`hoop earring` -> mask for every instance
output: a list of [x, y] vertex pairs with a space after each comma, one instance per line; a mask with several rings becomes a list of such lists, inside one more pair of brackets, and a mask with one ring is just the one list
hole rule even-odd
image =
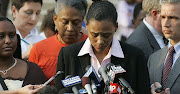
[[57, 31], [57, 27], [55, 25], [55, 31]]

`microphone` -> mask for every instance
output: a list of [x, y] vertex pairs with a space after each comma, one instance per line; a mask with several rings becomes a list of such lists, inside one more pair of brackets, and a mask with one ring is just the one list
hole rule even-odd
[[57, 73], [53, 76], [42, 85], [47, 85], [52, 81], [60, 74], [65, 73], [62, 71], [57, 71], [59, 72], [55, 72]]
[[118, 94], [121, 94], [121, 88], [119, 84], [115, 83], [110, 83], [110, 84], [109, 90], [110, 94], [114, 93], [113, 94], [115, 93]]
[[97, 94], [97, 88], [95, 83], [94, 80], [91, 80], [91, 86], [93, 93], [93, 94]]
[[93, 66], [89, 65], [86, 67], [86, 71], [87, 71], [84, 75], [83, 77], [89, 77], [91, 81], [91, 86], [93, 94], [97, 94], [97, 86], [95, 85], [99, 85], [100, 86], [99, 82], [100, 84], [100, 79], [97, 74]]
[[110, 84], [109, 77], [108, 77], [106, 68], [102, 67], [100, 67], [98, 71], [98, 72], [102, 77], [105, 84], [105, 85], [109, 86]]
[[79, 91], [76, 86], [81, 83], [81, 80], [79, 76], [75, 76], [73, 77], [69, 75], [63, 80], [62, 81], [62, 85], [63, 83], [64, 87], [72, 87], [72, 92], [73, 90], [74, 94], [79, 94]]
[[119, 64], [119, 66], [117, 65], [111, 64], [113, 63], [109, 63], [106, 65], [107, 71], [113, 70], [111, 71], [115, 72], [115, 74], [126, 72], [125, 68], [124, 70]]
[[[126, 72], [126, 70], [124, 70], [121, 66], [115, 65], [114, 64], [110, 63], [106, 65], [108, 71], [109, 70], [109, 73], [108, 74], [112, 74], [112, 73], [115, 73], [113, 74], [113, 77], [111, 76], [110, 77], [113, 78], [114, 81], [115, 74], [123, 73], [123, 72]], [[119, 79], [119, 82], [122, 87], [122, 88], [124, 87], [127, 88], [128, 90], [131, 94], [135, 94], [134, 90], [131, 87], [129, 84], [125, 79], [120, 76], [120, 78], [118, 78]], [[122, 89], [124, 93], [124, 89]], [[112, 71], [113, 71], [113, 72]], [[112, 73], [111, 72], [112, 72]]]
[[[124, 72], [126, 72], [126, 70], [125, 70], [119, 65], [115, 65], [111, 63], [108, 63], [106, 66], [106, 67], [108, 71], [109, 72], [107, 72], [110, 78], [110, 81], [113, 82], [115, 77], [115, 75], [117, 75]], [[120, 76], [121, 75], [119, 75], [119, 76]]]
[[90, 79], [87, 77], [83, 77], [81, 78], [82, 82], [82, 86], [87, 90], [88, 94], [93, 94], [91, 90]]
[[131, 94], [135, 94], [135, 92], [131, 87], [127, 81], [123, 78], [120, 77], [119, 79], [119, 83], [123, 86], [128, 89], [128, 90]]
[[93, 66], [89, 65], [86, 67], [86, 72], [83, 77], [89, 77], [92, 81], [93, 79], [96, 84], [97, 84], [101, 81], [99, 77], [98, 76], [98, 75], [95, 70]]

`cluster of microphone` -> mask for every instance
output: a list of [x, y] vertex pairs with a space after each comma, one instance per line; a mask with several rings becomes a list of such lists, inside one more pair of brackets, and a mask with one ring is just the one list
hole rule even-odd
[[[101, 67], [98, 69], [98, 73], [102, 76], [100, 77], [99, 77], [92, 65], [91, 67], [90, 65], [86, 67], [86, 72], [82, 78], [81, 78], [78, 76], [74, 76], [68, 75], [63, 81], [62, 79], [62, 84], [63, 84], [65, 88], [60, 91], [62, 93], [60, 94], [69, 93], [73, 92], [75, 94], [81, 94], [85, 93], [92, 94], [99, 94], [99, 91], [104, 91], [101, 93], [108, 94], [135, 94], [134, 90], [131, 87], [127, 81], [121, 77], [118, 77], [118, 81], [117, 83], [113, 83], [116, 74], [117, 74], [121, 73], [126, 72], [121, 66], [117, 66], [112, 64], [113, 63], [108, 63], [106, 67]], [[102, 87], [101, 81], [104, 85]], [[84, 87], [82, 88], [78, 88], [82, 86]], [[102, 81], [101, 80], [102, 78]]]

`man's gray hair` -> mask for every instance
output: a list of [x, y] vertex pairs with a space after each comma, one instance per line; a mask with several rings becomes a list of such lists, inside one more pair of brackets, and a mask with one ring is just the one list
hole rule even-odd
[[65, 7], [71, 7], [76, 9], [80, 11], [84, 19], [85, 13], [86, 15], [87, 5], [87, 1], [85, 0], [58, 0], [55, 7], [55, 13], [57, 16], [61, 9], [63, 9]]

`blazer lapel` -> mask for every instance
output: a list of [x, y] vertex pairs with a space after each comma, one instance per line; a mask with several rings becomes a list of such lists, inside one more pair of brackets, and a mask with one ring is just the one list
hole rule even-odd
[[[83, 75], [86, 71], [86, 67], [89, 65], [91, 65], [90, 62], [90, 58], [89, 54], [85, 54], [87, 55], [79, 56], [80, 67], [82, 70]], [[78, 66], [78, 65], [77, 64], [77, 66]]]
[[149, 41], [149, 42], [154, 50], [154, 52], [160, 49], [160, 47], [156, 40], [151, 32], [143, 22], [144, 28], [143, 29], [145, 30], [143, 30]]
[[[164, 63], [168, 50], [168, 46], [166, 46], [166, 47], [162, 49], [162, 51], [159, 55], [159, 57], [156, 58], [159, 58], [160, 57], [160, 59], [159, 64], [158, 62], [156, 66], [155, 64], [156, 69], [155, 67], [155, 73], [156, 71], [155, 76], [155, 81], [160, 82], [161, 82], [162, 78], [162, 74], [164, 65]], [[156, 63], [156, 62], [155, 61], [155, 63]]]
[[180, 73], [180, 68], [179, 70], [180, 66], [180, 58], [179, 56], [175, 63], [171, 71], [166, 83], [165, 87], [172, 88], [173, 85], [178, 77], [179, 77]]

